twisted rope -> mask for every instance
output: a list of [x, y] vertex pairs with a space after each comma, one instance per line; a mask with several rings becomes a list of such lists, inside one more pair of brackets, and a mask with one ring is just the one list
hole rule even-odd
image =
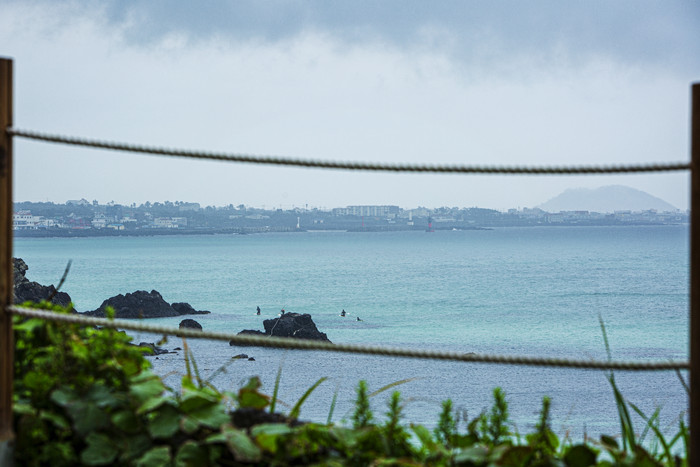
[[551, 175], [603, 174], [624, 173], [682, 171], [691, 169], [691, 164], [682, 162], [662, 164], [614, 165], [606, 166], [553, 166], [545, 167], [453, 165], [403, 164], [330, 161], [232, 153], [225, 153], [146, 146], [127, 143], [100, 141], [92, 139], [43, 133], [39, 132], [14, 128], [6, 128], [8, 135], [47, 142], [147, 154], [233, 162], [272, 165], [305, 167], [310, 168], [389, 172], [470, 174], [506, 174]]
[[77, 314], [67, 314], [15, 306], [9, 306], [6, 311], [25, 317], [45, 319], [50, 321], [125, 329], [185, 337], [229, 341], [232, 345], [301, 350], [311, 350], [408, 358], [467, 362], [549, 367], [563, 367], [585, 369], [640, 371], [686, 370], [690, 368], [688, 361], [674, 362], [611, 362], [575, 360], [557, 358], [547, 358], [516, 356], [508, 356], [407, 349], [378, 346], [370, 346], [346, 344], [334, 344], [316, 341], [286, 338], [253, 336], [187, 329], [177, 329], [170, 327], [154, 325], [147, 325], [137, 321], [88, 317]]

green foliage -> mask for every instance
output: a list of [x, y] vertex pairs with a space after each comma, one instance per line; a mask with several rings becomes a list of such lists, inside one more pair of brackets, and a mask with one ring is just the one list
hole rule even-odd
[[[666, 439], [658, 425], [658, 409], [649, 418], [633, 404], [628, 404], [648, 424], [639, 438], [632, 432], [627, 401], [622, 398], [611, 373], [609, 377], [623, 429], [621, 446], [613, 437], [602, 436], [599, 445], [561, 443], [550, 427], [550, 400], [545, 397], [535, 431], [525, 436], [524, 443], [510, 431], [506, 395], [499, 387], [493, 391], [493, 407], [471, 420], [464, 419], [466, 432], [460, 432], [450, 399], [443, 403], [437, 426], [433, 432], [420, 425], [410, 425], [410, 432], [403, 422], [404, 402], [397, 391], [391, 394], [384, 420], [376, 422], [370, 407], [370, 398], [410, 380], [397, 381], [370, 393], [366, 381], [360, 381], [350, 427], [330, 424], [337, 390], [326, 425], [297, 422], [303, 403], [326, 378], [314, 382], [285, 417], [274, 412], [281, 372], [277, 376], [273, 398], [262, 393], [260, 379], [253, 377], [235, 393], [222, 393], [201, 378], [194, 359], [185, 342], [186, 372], [178, 393], [167, 387], [159, 377], [151, 373], [141, 348], [131, 345], [126, 335], [108, 328], [98, 329], [15, 317], [16, 356], [14, 402], [16, 464], [32, 466], [115, 465], [160, 466], [274, 465], [401, 466], [417, 465], [458, 466], [560, 465], [573, 467], [619, 465], [683, 465], [686, 461], [675, 454], [679, 445], [688, 449], [688, 430], [681, 418], [678, 434]], [[647, 433], [655, 436], [659, 446], [658, 453], [640, 447]], [[236, 415], [250, 416], [251, 424], [235, 425]], [[43, 302], [42, 306], [63, 314], [68, 311]]]
[[434, 432], [435, 437], [438, 442], [443, 444], [449, 448], [452, 444], [452, 440], [457, 430], [457, 425], [452, 413], [452, 403], [451, 399], [448, 399], [442, 403], [442, 410], [440, 414], [438, 425], [435, 429]]
[[367, 391], [367, 384], [365, 380], [361, 380], [358, 384], [357, 393], [357, 398], [355, 404], [355, 411], [352, 418], [354, 428], [358, 429], [366, 427], [369, 425], [373, 418]]
[[499, 386], [493, 389], [494, 403], [488, 416], [484, 413], [480, 415], [478, 422], [479, 426], [479, 435], [480, 439], [487, 443], [498, 444], [508, 440], [510, 433], [508, 428], [509, 420], [508, 405], [505, 397], [505, 393]]

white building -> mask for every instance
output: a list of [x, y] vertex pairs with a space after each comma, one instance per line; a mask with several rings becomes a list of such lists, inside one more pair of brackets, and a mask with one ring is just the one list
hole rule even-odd
[[48, 227], [48, 222], [41, 216], [33, 216], [30, 211], [20, 211], [13, 214], [13, 230], [37, 229], [41, 227]]
[[374, 217], [384, 217], [393, 218], [399, 214], [400, 209], [398, 206], [384, 205], [361, 205], [357, 206], [348, 206], [345, 208], [337, 208], [333, 209], [333, 214], [337, 216], [344, 216], [348, 215]]

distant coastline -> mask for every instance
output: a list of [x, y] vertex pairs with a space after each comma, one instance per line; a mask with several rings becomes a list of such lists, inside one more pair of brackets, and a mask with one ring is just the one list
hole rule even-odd
[[[285, 228], [249, 229], [241, 228], [225, 229], [219, 228], [203, 229], [135, 229], [129, 230], [95, 229], [36, 229], [14, 230], [14, 238], [81, 238], [104, 237], [139, 237], [172, 236], [242, 235], [268, 233], [345, 233], [349, 232], [358, 233], [425, 231], [425, 229], [394, 227], [390, 228], [373, 226], [364, 228], [344, 229], [291, 229]], [[436, 227], [434, 231], [489, 231], [495, 228], [552, 227], [565, 227], [569, 228], [584, 227], [654, 226], [671, 225], [687, 225], [687, 223], [614, 222], [598, 223], [584, 223], [533, 224], [523, 225], [502, 225], [494, 227], [482, 227], [478, 226], [464, 227]]]
[[16, 237], [100, 237], [190, 235], [226, 235], [277, 232], [337, 231], [364, 232], [483, 230], [504, 227], [557, 226], [667, 225], [688, 223], [689, 212], [648, 210], [605, 213], [584, 210], [549, 212], [536, 208], [510, 209], [506, 211], [474, 207], [464, 208], [453, 207], [404, 209], [393, 205], [363, 205], [327, 210], [295, 208], [291, 210], [251, 208], [243, 205], [213, 206], [201, 207], [198, 203], [176, 202], [133, 204], [128, 206], [109, 203], [105, 205], [81, 199], [59, 204], [48, 202], [28, 202], [14, 203], [13, 228]]

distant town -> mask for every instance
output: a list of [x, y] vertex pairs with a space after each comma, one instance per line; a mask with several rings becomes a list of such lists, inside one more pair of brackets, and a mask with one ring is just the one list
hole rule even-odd
[[330, 230], [357, 231], [442, 230], [474, 230], [498, 227], [557, 226], [659, 225], [688, 223], [688, 212], [626, 211], [603, 213], [584, 211], [565, 211], [553, 213], [536, 208], [512, 209], [504, 211], [474, 207], [466, 208], [451, 207], [403, 209], [393, 205], [361, 205], [341, 207], [328, 210], [297, 208], [287, 210], [254, 208], [243, 205], [211, 206], [202, 207], [198, 203], [175, 201], [125, 205], [79, 199], [60, 204], [49, 202], [20, 202], [14, 204], [13, 226], [16, 236], [98, 236], [223, 233], [287, 232]]

